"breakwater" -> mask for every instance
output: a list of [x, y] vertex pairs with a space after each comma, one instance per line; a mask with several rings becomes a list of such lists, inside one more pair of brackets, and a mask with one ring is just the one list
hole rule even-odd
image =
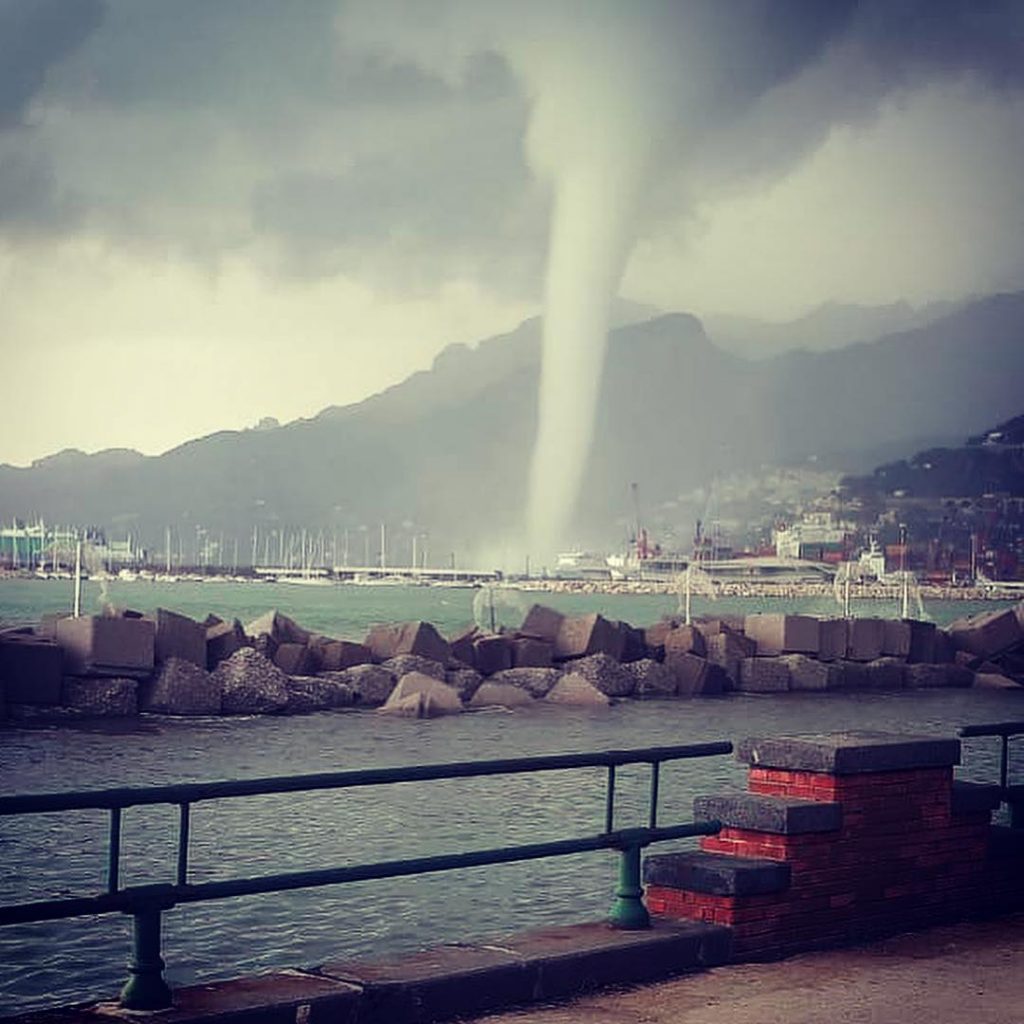
[[211, 615], [201, 622], [161, 607], [149, 615], [129, 611], [88, 616], [46, 615], [40, 624], [0, 633], [0, 714], [21, 721], [130, 716], [142, 712], [173, 715], [294, 714], [358, 707], [379, 707], [386, 713], [424, 717], [485, 708], [519, 709], [537, 700], [602, 707], [617, 700], [714, 696], [733, 691], [760, 693], [1015, 685], [1024, 677], [1024, 604], [958, 620], [941, 629], [927, 621], [756, 613], [743, 616], [700, 617], [690, 624], [671, 614], [643, 628], [596, 613], [575, 616], [535, 603], [517, 626], [498, 628], [492, 614], [491, 629], [474, 626], [446, 636], [425, 620], [372, 627], [360, 642], [312, 632], [281, 611], [269, 611], [246, 625]]

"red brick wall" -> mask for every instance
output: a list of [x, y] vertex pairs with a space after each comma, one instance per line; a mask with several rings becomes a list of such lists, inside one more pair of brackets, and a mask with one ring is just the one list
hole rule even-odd
[[806, 949], [915, 928], [974, 914], [1019, 884], [1007, 871], [999, 878], [986, 863], [990, 827], [989, 814], [951, 815], [952, 768], [842, 775], [754, 768], [749, 772], [749, 790], [761, 794], [841, 803], [842, 828], [832, 833], [781, 835], [731, 828], [701, 840], [705, 852], [786, 861], [791, 867], [791, 885], [785, 892], [751, 897], [711, 895], [653, 886], [647, 890], [647, 905], [653, 913], [725, 924], [734, 927], [735, 953], [743, 959], [774, 957]]

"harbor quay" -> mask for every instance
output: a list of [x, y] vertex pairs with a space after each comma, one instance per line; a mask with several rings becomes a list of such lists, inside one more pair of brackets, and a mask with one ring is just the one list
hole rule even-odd
[[[882, 951], [916, 948], [907, 934], [974, 920], [974, 931], [932, 933], [983, 936], [1004, 951], [1021, 949], [1024, 900], [1022, 788], [1008, 781], [1006, 752], [996, 782], [964, 782], [953, 774], [962, 757], [961, 737], [844, 730], [838, 733], [750, 736], [736, 744], [735, 757], [746, 769], [746, 788], [697, 796], [691, 822], [668, 827], [655, 820], [657, 785], [648, 827], [606, 832], [599, 838], [623, 857], [607, 920], [537, 929], [480, 942], [453, 943], [390, 958], [332, 959], [302, 970], [284, 967], [251, 976], [170, 990], [162, 980], [159, 914], [202, 893], [201, 883], [117, 888], [105, 897], [136, 922], [129, 978], [119, 1002], [112, 1000], [52, 1008], [7, 1019], [24, 1024], [108, 1024], [112, 1019], [205, 1022], [411, 1024], [478, 1017], [513, 1007], [556, 1003], [605, 989], [656, 983], [687, 975], [673, 984], [611, 997], [620, 1009], [604, 1015], [593, 997], [562, 1011], [540, 1011], [540, 1020], [690, 1020], [646, 1011], [629, 1017], [628, 1006], [693, 1006], [686, 985], [728, 984], [778, 973], [769, 991], [791, 990], [786, 1003], [774, 1003], [778, 1020], [901, 1020], [905, 1006], [889, 1017], [845, 1015], [843, 1001], [857, 999], [852, 988], [821, 1017], [814, 985], [793, 990], [788, 978], [815, 976], [811, 953], [882, 941]], [[626, 760], [726, 756], [721, 744], [594, 755], [610, 767]], [[1009, 739], [1024, 732], [1024, 722], [970, 726], [962, 735]], [[52, 902], [0, 908], [0, 924], [57, 912]], [[686, 835], [698, 838], [698, 847], [657, 852], [659, 841]], [[39, 807], [2, 798], [0, 814], [32, 813]], [[247, 887], [237, 882], [210, 898], [241, 895]], [[976, 1020], [1010, 1022], [1014, 1009], [1001, 1016], [979, 1013]], [[69, 912], [89, 913], [106, 904], [69, 906]], [[531, 1021], [531, 1010], [500, 1019]], [[1005, 932], [991, 923], [1008, 915]], [[487, 770], [524, 770], [507, 763]], [[1001, 975], [992, 985], [1009, 992]]]

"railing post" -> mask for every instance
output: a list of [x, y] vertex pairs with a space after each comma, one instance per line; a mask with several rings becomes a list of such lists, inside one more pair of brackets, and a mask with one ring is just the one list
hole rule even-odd
[[161, 912], [173, 905], [173, 901], [154, 896], [139, 900], [129, 912], [133, 917], [133, 944], [132, 957], [128, 965], [130, 976], [121, 992], [120, 1003], [123, 1008], [134, 1010], [158, 1010], [172, 1006], [172, 993], [163, 976], [164, 962], [161, 955]]
[[609, 916], [609, 922], [613, 927], [628, 930], [637, 930], [650, 928], [650, 918], [647, 910], [642, 901], [641, 866], [641, 842], [637, 841], [628, 841], [622, 846], [618, 882], [615, 893], [615, 898]]

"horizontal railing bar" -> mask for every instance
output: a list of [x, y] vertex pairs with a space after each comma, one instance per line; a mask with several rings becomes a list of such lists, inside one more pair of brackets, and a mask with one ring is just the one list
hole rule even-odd
[[73, 810], [98, 809], [168, 803], [177, 804], [224, 798], [378, 785], [406, 782], [477, 777], [590, 767], [662, 762], [728, 754], [734, 747], [728, 742], [710, 743], [480, 761], [370, 769], [359, 769], [340, 772], [152, 787], [130, 787], [99, 790], [0, 797], [0, 816]]
[[1024, 721], [1010, 721], [1010, 722], [970, 725], [962, 727], [958, 730], [958, 736], [964, 738], [993, 736], [1003, 736], [1024, 735]]
[[367, 864], [186, 885], [158, 885], [123, 889], [119, 893], [59, 900], [40, 901], [0, 908], [0, 925], [34, 922], [113, 912], [131, 912], [137, 906], [158, 901], [166, 908], [178, 904], [315, 887], [359, 881], [374, 880], [553, 857], [635, 845], [645, 846], [655, 842], [717, 833], [722, 826], [716, 820], [664, 827], [627, 829], [587, 837]]

